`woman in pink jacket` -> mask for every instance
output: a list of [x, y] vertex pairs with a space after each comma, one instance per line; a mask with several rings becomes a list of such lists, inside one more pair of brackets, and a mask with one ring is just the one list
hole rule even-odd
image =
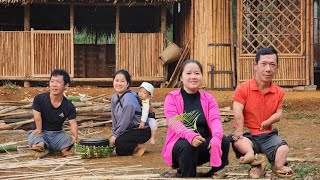
[[[166, 140], [162, 151], [162, 155], [167, 165], [171, 166], [175, 169], [177, 169], [177, 173], [183, 177], [196, 177], [196, 167], [209, 161], [212, 168], [209, 172], [204, 175], [210, 176], [215, 172], [221, 169], [228, 164], [228, 156], [230, 143], [224, 135], [217, 102], [213, 96], [207, 92], [200, 90], [202, 79], [202, 66], [197, 60], [186, 60], [182, 65], [182, 70], [180, 75], [180, 79], [182, 82], [182, 87], [176, 90], [171, 92], [166, 96], [164, 106], [164, 111], [168, 125]], [[176, 116], [184, 113], [188, 113], [193, 111], [197, 111], [199, 115], [196, 121], [196, 129], [189, 129], [182, 121], [175, 121]]]

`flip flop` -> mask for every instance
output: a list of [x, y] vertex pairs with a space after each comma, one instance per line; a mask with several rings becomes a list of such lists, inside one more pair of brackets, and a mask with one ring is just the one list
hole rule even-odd
[[171, 172], [167, 171], [165, 172], [160, 174], [160, 177], [163, 178], [173, 178], [182, 177], [181, 174], [180, 174], [177, 172]]
[[250, 178], [259, 178], [264, 177], [266, 173], [262, 166], [260, 165], [256, 166], [253, 166], [249, 169], [248, 174]]
[[273, 170], [274, 174], [279, 177], [282, 178], [288, 178], [293, 176], [293, 171], [289, 171], [287, 172], [280, 170]]
[[38, 152], [44, 152], [45, 150], [44, 146], [43, 146], [36, 144], [31, 146], [33, 147], [31, 149]]
[[261, 164], [269, 162], [268, 161], [268, 160], [266, 156], [267, 155], [261, 154], [255, 154], [255, 158], [254, 159], [250, 164], [253, 166], [261, 165]]

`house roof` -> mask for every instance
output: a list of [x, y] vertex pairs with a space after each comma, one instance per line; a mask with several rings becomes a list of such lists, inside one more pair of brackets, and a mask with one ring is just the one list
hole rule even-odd
[[31, 3], [29, 4], [44, 3], [57, 3], [55, 4], [64, 3], [80, 3], [87, 4], [96, 3], [100, 3], [113, 4], [113, 5], [122, 3], [123, 4], [133, 5], [136, 3], [154, 4], [157, 3], [172, 3], [182, 1], [180, 0], [0, 0], [0, 4], [26, 4]]

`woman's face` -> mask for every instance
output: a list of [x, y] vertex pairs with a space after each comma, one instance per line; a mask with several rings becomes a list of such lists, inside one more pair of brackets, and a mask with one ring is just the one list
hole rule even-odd
[[117, 74], [114, 79], [113, 82], [113, 86], [116, 92], [120, 95], [124, 93], [127, 89], [129, 86], [129, 85], [124, 75], [120, 73], [121, 74]]
[[194, 93], [198, 91], [201, 85], [202, 81], [202, 74], [199, 66], [195, 63], [187, 63], [184, 68], [181, 76], [180, 79], [182, 81], [183, 85], [184, 88], [187, 93]]

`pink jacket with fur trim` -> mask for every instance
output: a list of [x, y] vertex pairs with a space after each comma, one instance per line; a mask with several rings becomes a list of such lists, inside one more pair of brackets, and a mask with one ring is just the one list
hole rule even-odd
[[[218, 105], [214, 97], [209, 93], [199, 89], [200, 95], [200, 99], [205, 117], [206, 117], [207, 123], [213, 139], [210, 140], [211, 149], [210, 150], [210, 165], [218, 168], [221, 164], [221, 158], [222, 154], [221, 145], [223, 134], [223, 130], [219, 110]], [[190, 144], [195, 136], [201, 135], [193, 131], [188, 130], [184, 125], [185, 130], [180, 130], [178, 131], [168, 126], [167, 134], [164, 146], [162, 151], [162, 155], [167, 165], [172, 166], [172, 153], [173, 147], [179, 138], [185, 138]], [[164, 111], [168, 125], [170, 119], [175, 116], [183, 113], [184, 109], [184, 104], [183, 99], [181, 93], [181, 89], [173, 91], [168, 94], [165, 99], [164, 106]]]

